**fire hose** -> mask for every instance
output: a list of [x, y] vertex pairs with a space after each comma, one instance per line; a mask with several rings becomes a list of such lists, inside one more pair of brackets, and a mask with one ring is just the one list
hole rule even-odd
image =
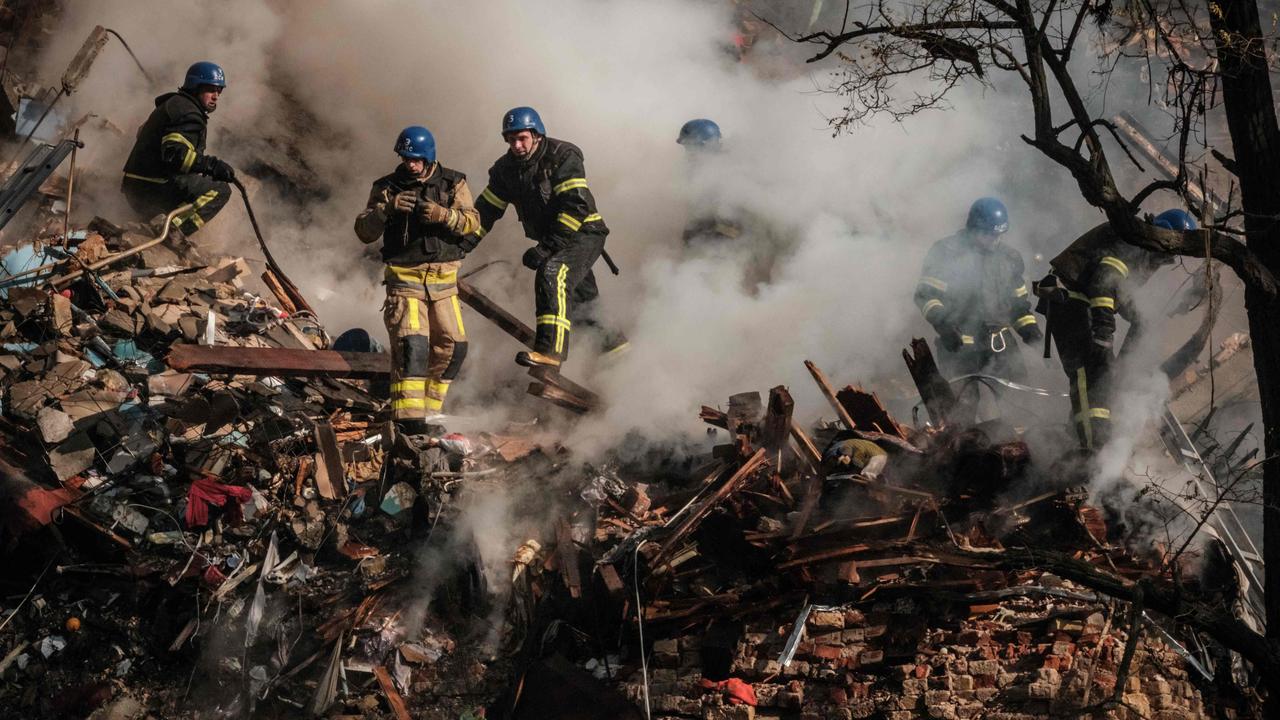
[[274, 289], [277, 285], [285, 296], [280, 300], [287, 300], [298, 311], [306, 311], [314, 317], [318, 317], [296, 286], [285, 274], [272, 255], [267, 245], [244, 187], [238, 179], [233, 179], [232, 183], [239, 191], [256, 237], [261, 249], [268, 268], [263, 280]]

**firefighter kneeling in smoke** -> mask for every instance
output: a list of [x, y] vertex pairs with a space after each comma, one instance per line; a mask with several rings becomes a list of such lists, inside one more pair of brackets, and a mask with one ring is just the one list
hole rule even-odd
[[[1081, 446], [1088, 450], [1100, 449], [1110, 439], [1113, 350], [1117, 314], [1131, 323], [1129, 338], [1134, 337], [1138, 329], [1138, 318], [1131, 297], [1132, 290], [1146, 283], [1159, 268], [1172, 262], [1174, 258], [1124, 243], [1107, 222], [1086, 233], [1051, 261], [1052, 272], [1036, 285], [1036, 294], [1041, 298], [1036, 310], [1046, 316], [1046, 324], [1068, 379], [1073, 421]], [[1171, 208], [1149, 221], [1155, 226], [1178, 231], [1192, 231], [1198, 229], [1194, 218], [1184, 210]]]
[[384, 318], [392, 346], [391, 405], [393, 418], [406, 434], [425, 434], [428, 422], [440, 419], [444, 399], [465, 358], [467, 345], [457, 287], [457, 276], [464, 253], [458, 242], [480, 225], [465, 175], [436, 163], [436, 146], [432, 134], [423, 126], [410, 126], [400, 133], [394, 149], [402, 161], [393, 173], [374, 181], [367, 206], [354, 223], [356, 235], [366, 244], [382, 239], [381, 257], [386, 264]]
[[[156, 97], [154, 110], [138, 131], [135, 143], [125, 165], [121, 189], [131, 207], [145, 218], [159, 213], [162, 217], [183, 204], [192, 203], [193, 209], [172, 219], [173, 227], [183, 235], [190, 236], [216, 215], [230, 199], [230, 183], [235, 181], [235, 170], [226, 162], [205, 153], [209, 116], [216, 108], [218, 100], [226, 85], [223, 68], [211, 62], [198, 62], [190, 66], [180, 90]], [[158, 233], [163, 227], [152, 229]]]

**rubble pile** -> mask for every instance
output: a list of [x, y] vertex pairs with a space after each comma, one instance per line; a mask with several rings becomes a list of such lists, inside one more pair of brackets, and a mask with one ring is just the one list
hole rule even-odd
[[[3, 534], [11, 564], [0, 632], [7, 654], [0, 663], [2, 701], [25, 717], [83, 717], [112, 699], [108, 713], [143, 707], [160, 717], [221, 717], [243, 712], [267, 697], [275, 708], [329, 708], [338, 694], [361, 711], [402, 702], [417, 684], [416, 700], [432, 703], [421, 690], [434, 677], [458, 697], [489, 681], [457, 647], [463, 633], [416, 618], [412, 638], [402, 616], [419, 597], [408, 581], [423, 546], [405, 542], [440, 521], [444, 497], [472, 472], [494, 475], [535, 448], [513, 437], [394, 438], [379, 412], [385, 403], [385, 373], [368, 381], [336, 379], [321, 372], [286, 377], [179, 371], [165, 365], [182, 354], [242, 348], [339, 358], [322, 327], [307, 313], [289, 314], [244, 287], [248, 266], [242, 257], [195, 264], [178, 260], [200, 256], [97, 220], [94, 230], [73, 234], [70, 246], [22, 245], [7, 252], [0, 284], [0, 327], [3, 418], [0, 422], [0, 472], [6, 497]], [[371, 362], [385, 369], [387, 356], [369, 352]], [[387, 460], [397, 441], [399, 461]]]
[[[715, 448], [716, 464], [693, 474], [702, 481], [680, 491], [664, 485], [619, 485], [600, 501], [592, 565], [600, 591], [612, 599], [613, 621], [626, 620], [629, 633], [647, 638], [648, 663], [625, 657], [616, 675], [627, 698], [661, 718], [1030, 718], [1082, 713], [1115, 718], [1176, 718], [1235, 714], [1234, 707], [1205, 707], [1219, 690], [1206, 664], [1202, 637], [1089, 588], [1094, 572], [1133, 584], [1178, 579], [1185, 591], [1223, 602], [1179, 558], [1171, 563], [1161, 547], [1138, 553], [1128, 550], [1121, 521], [1110, 527], [1105, 510], [1090, 506], [1065, 467], [1056, 486], [1029, 477], [1029, 449], [1021, 439], [991, 441], [1000, 428], [915, 432], [896, 424], [873, 395], [853, 386], [832, 394], [824, 376], [811, 367], [845, 424], [820, 426], [813, 440], [791, 421], [787, 389], [774, 387], [766, 409], [756, 392], [731, 397], [727, 413], [704, 407], [703, 419], [729, 432], [733, 441]], [[566, 561], [561, 544], [547, 551], [560, 568], [561, 582], [549, 581], [571, 594], [590, 583]], [[591, 657], [583, 666], [600, 674], [602, 661]]]
[[[27, 717], [205, 717], [310, 715], [364, 717], [548, 717], [625, 717], [643, 707], [663, 718], [1043, 717], [1066, 712], [1125, 718], [1204, 716], [1215, 699], [1201, 636], [1097, 590], [1092, 573], [1125, 585], [1175, 581], [1190, 594], [1212, 592], [1161, 547], [1132, 551], [1122, 519], [1087, 504], [1080, 471], [1067, 462], [1033, 472], [1032, 449], [1011, 427], [940, 422], [914, 429], [898, 423], [871, 393], [852, 385], [836, 392], [816, 365], [808, 364], [838, 421], [802, 428], [787, 388], [734, 395], [724, 411], [704, 406], [701, 417], [726, 441], [702, 457], [591, 467], [521, 431], [405, 437], [384, 419], [386, 355], [334, 351], [325, 330], [306, 312], [289, 313], [246, 289], [247, 261], [180, 262], [174, 246], [97, 221], [65, 247], [22, 245], [6, 253], [0, 321], [4, 396], [0, 446], [7, 495], [4, 538], [14, 564], [5, 586], [0, 698]], [[537, 496], [509, 559], [481, 558], [466, 513], [466, 492]], [[909, 362], [935, 421], [965, 411], [933, 378], [930, 357]]]

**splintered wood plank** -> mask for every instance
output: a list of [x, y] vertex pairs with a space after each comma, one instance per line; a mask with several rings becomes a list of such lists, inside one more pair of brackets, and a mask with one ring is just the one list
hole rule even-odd
[[382, 665], [378, 665], [373, 668], [375, 676], [382, 691], [397, 720], [412, 720], [406, 705], [405, 701], [396, 688], [387, 668]]
[[547, 400], [558, 406], [579, 414], [584, 414], [592, 410], [592, 406], [581, 399], [557, 387], [539, 382], [529, 383], [527, 390], [528, 394]]
[[586, 404], [593, 407], [599, 404], [600, 400], [597, 394], [562, 375], [557, 368], [535, 367], [529, 369], [529, 375], [541, 383], [555, 387], [576, 397]]
[[955, 407], [957, 400], [949, 384], [941, 375], [928, 344], [923, 338], [914, 338], [909, 349], [904, 349], [903, 356], [905, 362], [933, 423], [940, 426], [946, 423], [950, 414]]
[[346, 486], [345, 472], [340, 451], [337, 444], [336, 434], [328, 421], [318, 421], [313, 428], [318, 451], [315, 478], [317, 489], [321, 496], [327, 499], [340, 499], [345, 496]]
[[534, 330], [468, 282], [460, 279], [457, 283], [459, 299], [522, 344], [533, 350]]
[[572, 597], [577, 598], [581, 597], [582, 589], [579, 562], [579, 551], [572, 537], [572, 531], [567, 521], [562, 518], [556, 524], [557, 552], [559, 559], [559, 569]]
[[838, 401], [833, 387], [824, 372], [811, 361], [805, 359], [804, 364], [813, 377], [823, 395], [835, 411], [839, 419], [848, 430], [853, 430], [857, 427], [854, 421], [842, 404]]
[[737, 471], [711, 496], [698, 505], [666, 540], [653, 563], [655, 567], [662, 564], [663, 560], [681, 543], [688, 534], [694, 530], [705, 516], [725, 499], [743, 486], [753, 473], [768, 462], [766, 449], [760, 448], [739, 467]]
[[890, 414], [875, 394], [867, 391], [859, 386], [847, 386], [837, 393], [836, 399], [861, 429], [873, 429], [879, 432], [896, 436], [905, 440], [906, 435], [902, 428]]
[[768, 406], [765, 412], [761, 437], [761, 444], [772, 452], [776, 452], [784, 446], [791, 431], [794, 406], [794, 401], [785, 386], [776, 386], [770, 390]]

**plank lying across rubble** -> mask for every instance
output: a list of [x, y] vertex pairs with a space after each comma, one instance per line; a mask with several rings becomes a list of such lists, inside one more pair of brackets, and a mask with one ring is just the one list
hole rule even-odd
[[166, 360], [171, 368], [181, 371], [197, 371], [289, 377], [333, 377], [363, 379], [384, 379], [389, 377], [390, 359], [386, 353], [365, 353], [279, 348], [257, 348], [226, 346], [204, 346], [184, 344], [174, 344]]

